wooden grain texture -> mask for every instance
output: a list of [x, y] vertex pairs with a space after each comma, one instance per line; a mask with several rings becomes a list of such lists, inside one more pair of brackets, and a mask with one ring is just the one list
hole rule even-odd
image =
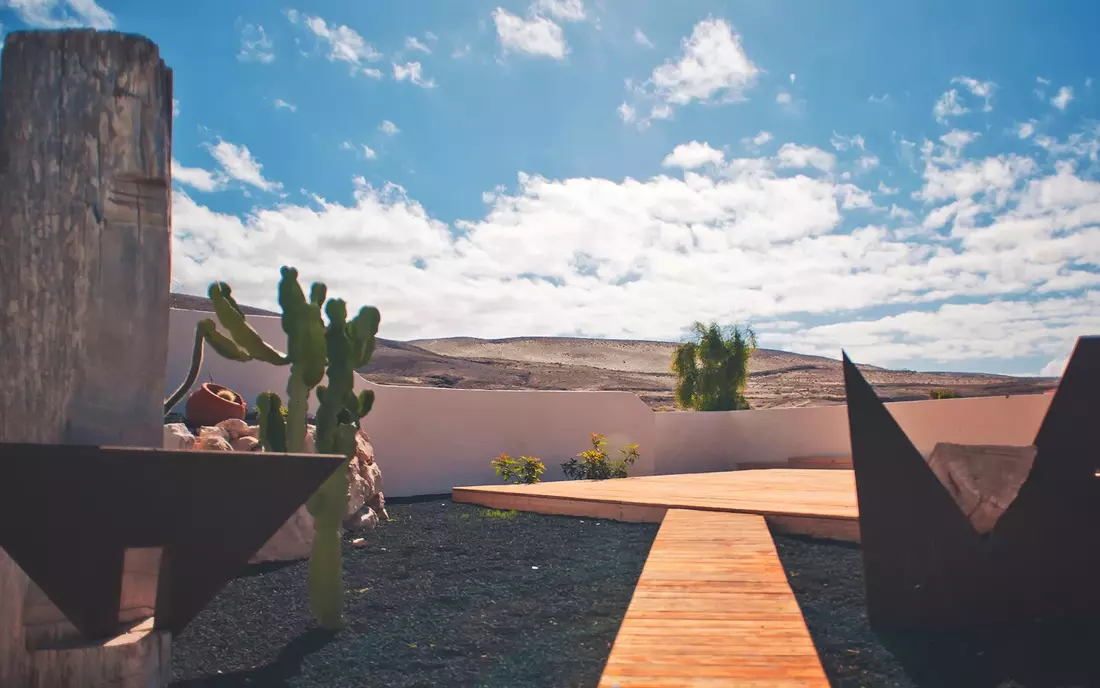
[[496, 485], [453, 488], [453, 500], [490, 507], [620, 520], [658, 522], [664, 509], [687, 509], [707, 511], [748, 513], [762, 515], [775, 523], [781, 531], [858, 541], [858, 512], [853, 471], [805, 469], [769, 469], [641, 477], [595, 481], [563, 481], [524, 485]]
[[[159, 446], [162, 440], [161, 415], [167, 347], [170, 276], [170, 199], [172, 80], [155, 44], [141, 37], [79, 30], [9, 33], [5, 39], [0, 86], [0, 441]], [[19, 567], [0, 550], [0, 686], [19, 688], [30, 680], [31, 655], [25, 649], [22, 608], [30, 583]], [[79, 674], [70, 673], [54, 686], [85, 685]]]
[[755, 686], [828, 688], [829, 684], [763, 518], [747, 514], [719, 513], [670, 509], [653, 544], [598, 685], [602, 688], [632, 688], [676, 686]]

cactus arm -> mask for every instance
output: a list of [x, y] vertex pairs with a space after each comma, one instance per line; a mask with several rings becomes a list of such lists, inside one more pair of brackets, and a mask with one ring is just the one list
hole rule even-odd
[[280, 412], [282, 403], [278, 394], [271, 392], [267, 392], [259, 395], [257, 402], [259, 413], [259, 438], [265, 451], [274, 452], [287, 452], [287, 441], [285, 421]]
[[242, 350], [229, 338], [217, 331], [215, 322], [210, 319], [203, 319], [197, 324], [196, 328], [190, 368], [185, 380], [164, 403], [164, 414], [167, 415], [182, 399], [197, 379], [204, 357], [203, 351], [205, 342], [209, 342], [214, 351], [228, 360], [245, 361], [251, 360], [251, 356], [246, 352]]
[[380, 323], [380, 313], [376, 307], [363, 307], [349, 325], [353, 347], [353, 369], [363, 368], [369, 361], [376, 346], [376, 336]]
[[208, 292], [219, 321], [226, 329], [234, 341], [254, 358], [276, 365], [286, 365], [289, 361], [287, 356], [270, 346], [248, 322], [232, 297], [230, 285], [223, 283], [212, 283]]
[[[341, 555], [341, 528], [347, 505], [348, 477], [346, 468], [335, 472], [310, 499], [307, 505], [315, 521], [315, 537], [309, 565], [308, 584], [310, 609], [322, 628], [336, 630], [343, 627], [343, 589]], [[335, 437], [335, 443], [325, 452], [342, 454], [350, 459], [355, 453], [355, 426], [343, 425], [328, 434]]]
[[373, 390], [367, 389], [360, 392], [357, 401], [357, 415], [360, 419], [366, 416], [370, 411], [373, 406], [375, 398], [375, 394]]
[[190, 368], [184, 382], [164, 401], [164, 415], [168, 414], [181, 400], [197, 379], [203, 360], [203, 353], [204, 337], [201, 323], [196, 328]]

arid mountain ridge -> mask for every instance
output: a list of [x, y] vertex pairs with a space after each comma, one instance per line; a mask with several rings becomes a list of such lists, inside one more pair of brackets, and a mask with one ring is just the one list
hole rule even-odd
[[[670, 368], [675, 342], [591, 339], [564, 337], [522, 337], [490, 340], [466, 337], [405, 341], [380, 339], [371, 363], [360, 372], [368, 379], [381, 384], [414, 385], [474, 389], [611, 390], [633, 392], [655, 410], [674, 410], [673, 395], [675, 380]], [[802, 407], [840, 404], [845, 402], [841, 362], [836, 359], [760, 348], [751, 359], [747, 396], [752, 408]], [[973, 373], [923, 372], [859, 366], [880, 396], [891, 401], [928, 399], [931, 390], [949, 390], [965, 397], [1041, 393], [1056, 386], [1058, 378], [1035, 378]], [[175, 308], [205, 311], [213, 310], [207, 298], [173, 293], [170, 304]], [[242, 306], [247, 314], [278, 315], [266, 310]]]

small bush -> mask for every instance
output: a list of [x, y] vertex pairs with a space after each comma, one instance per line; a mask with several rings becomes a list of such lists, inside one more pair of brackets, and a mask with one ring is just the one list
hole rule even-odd
[[947, 399], [961, 398], [960, 394], [951, 390], [943, 389], [932, 389], [929, 394], [930, 399], [934, 400]]
[[502, 453], [490, 462], [496, 473], [507, 483], [512, 482], [516, 484], [534, 484], [540, 482], [541, 476], [546, 469], [543, 463], [539, 458], [524, 456], [514, 459], [506, 453]]
[[562, 464], [562, 468], [567, 478], [572, 479], [597, 480], [613, 478], [625, 478], [628, 474], [628, 468], [633, 465], [639, 457], [638, 444], [630, 445], [620, 450], [621, 458], [614, 460], [610, 458], [605, 448], [607, 444], [605, 436], [594, 432], [590, 437], [592, 448]]

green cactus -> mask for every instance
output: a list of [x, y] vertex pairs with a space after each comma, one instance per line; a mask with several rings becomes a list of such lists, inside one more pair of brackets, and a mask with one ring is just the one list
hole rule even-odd
[[[351, 459], [355, 454], [357, 429], [374, 404], [374, 393], [370, 389], [354, 395], [354, 371], [368, 363], [375, 347], [380, 318], [378, 309], [366, 306], [348, 323], [346, 303], [339, 299], [327, 300], [327, 287], [321, 283], [313, 284], [307, 301], [294, 268], [282, 267], [278, 292], [282, 328], [288, 338], [286, 354], [271, 346], [251, 327], [225, 283], [212, 283], [209, 292], [218, 320], [229, 333], [228, 337], [217, 331], [213, 320], [202, 321], [196, 333], [197, 365], [193, 359], [194, 375], [201, 364], [202, 341], [209, 341], [216, 352], [232, 360], [262, 360], [279, 366], [290, 365], [287, 387], [288, 400], [285, 415], [280, 412], [282, 401], [275, 392], [262, 393], [257, 400], [261, 442], [265, 450], [298, 453], [305, 450], [306, 424], [310, 393], [316, 388], [318, 403], [315, 438], [317, 453], [341, 454]], [[315, 538], [309, 566], [310, 609], [323, 629], [337, 629], [343, 626], [343, 585], [341, 575], [341, 525], [347, 506], [348, 479], [346, 470], [337, 470], [306, 502], [315, 523]], [[321, 318], [322, 306], [329, 322], [327, 328]], [[327, 374], [327, 385], [319, 385]]]
[[203, 360], [204, 343], [209, 343], [215, 351], [227, 359], [239, 361], [247, 361], [253, 359], [250, 355], [239, 347], [233, 340], [217, 331], [215, 322], [210, 319], [203, 319], [197, 324], [192, 355], [191, 365], [185, 381], [164, 401], [164, 415], [167, 416], [171, 411], [182, 399], [197, 380]]

